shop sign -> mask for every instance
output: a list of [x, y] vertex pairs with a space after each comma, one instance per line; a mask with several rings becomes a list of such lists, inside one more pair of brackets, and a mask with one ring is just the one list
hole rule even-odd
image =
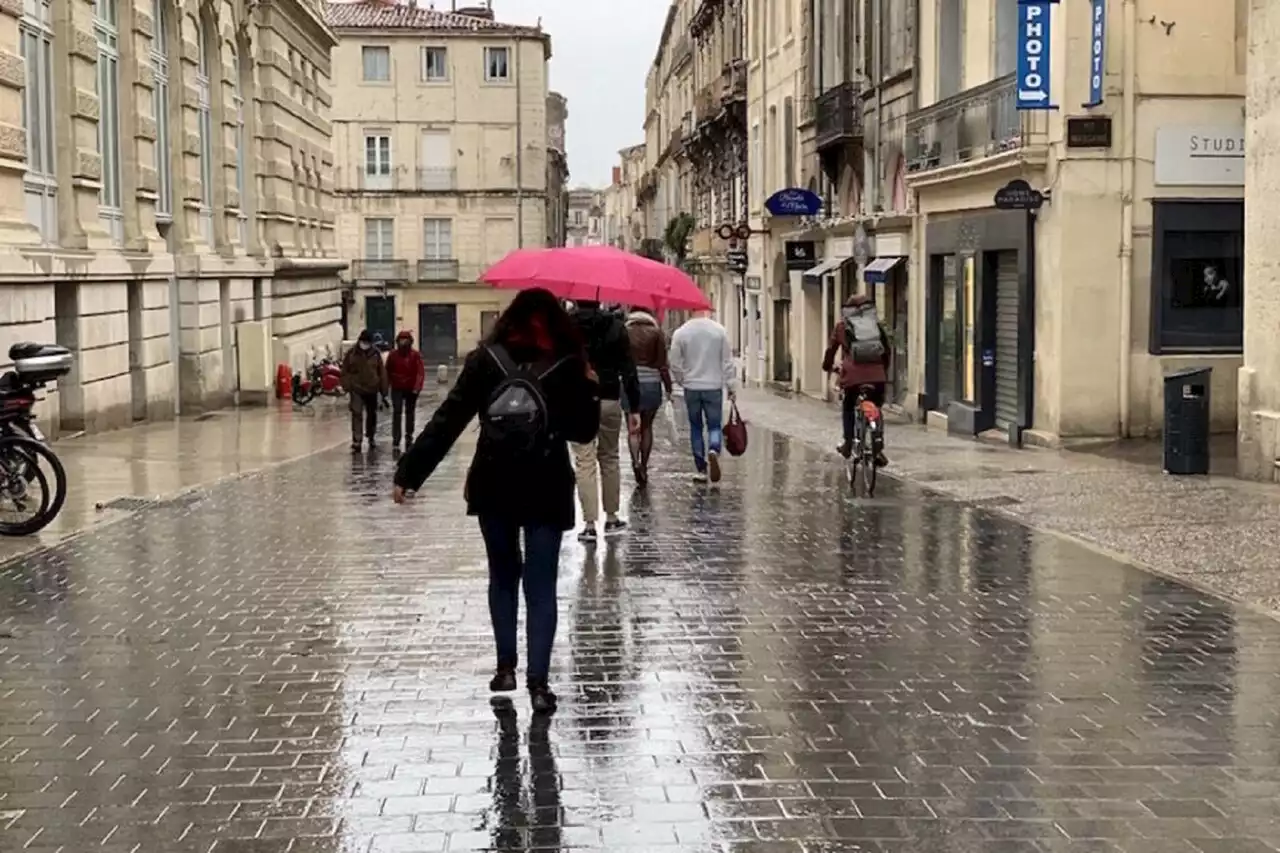
[[1156, 130], [1155, 151], [1155, 184], [1165, 186], [1221, 186], [1244, 187], [1245, 129], [1243, 124], [1220, 126], [1179, 126], [1161, 127]]
[[808, 190], [800, 188], [787, 188], [779, 191], [770, 196], [765, 203], [766, 211], [775, 216], [816, 216], [822, 211], [822, 199], [814, 193]]
[[1090, 108], [1102, 105], [1104, 98], [1103, 85], [1105, 69], [1106, 25], [1106, 0], [1092, 0], [1091, 13], [1090, 62], [1090, 92], [1089, 101], [1082, 106]]
[[1016, 108], [1020, 110], [1050, 110], [1055, 108], [1051, 100], [1051, 29], [1052, 9], [1057, 0], [1019, 0], [1018, 5], [1017, 77]]
[[731, 272], [740, 273], [745, 273], [749, 267], [747, 251], [740, 249], [730, 249], [726, 254], [727, 267]]
[[785, 246], [785, 259], [786, 269], [790, 271], [805, 271], [817, 265], [817, 256], [816, 245], [814, 241], [786, 241]]
[[1002, 210], [1037, 210], [1042, 207], [1045, 199], [1042, 192], [1031, 187], [1026, 181], [1019, 179], [1014, 179], [996, 192], [993, 201], [995, 208]]

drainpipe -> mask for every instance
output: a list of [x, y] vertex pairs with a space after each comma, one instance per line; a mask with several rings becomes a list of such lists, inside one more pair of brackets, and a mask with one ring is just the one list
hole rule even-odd
[[1137, 19], [1136, 0], [1123, 0], [1123, 83], [1122, 122], [1125, 129], [1122, 169], [1122, 212], [1120, 262], [1119, 387], [1119, 431], [1121, 439], [1130, 437], [1132, 397], [1131, 378], [1133, 263], [1134, 231], [1136, 136], [1136, 90], [1137, 78], [1136, 45]]
[[515, 45], [516, 49], [514, 67], [516, 78], [516, 158], [515, 162], [516, 182], [517, 224], [517, 248], [523, 248], [525, 243], [524, 234], [523, 208], [524, 204], [523, 191], [523, 136], [521, 59], [523, 44], [523, 40], [517, 39]]

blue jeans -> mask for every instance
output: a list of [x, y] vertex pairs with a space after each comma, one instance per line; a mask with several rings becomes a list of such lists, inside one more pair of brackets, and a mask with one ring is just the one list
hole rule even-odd
[[[722, 452], [723, 434], [722, 430], [724, 399], [724, 391], [720, 389], [712, 390], [693, 390], [685, 389], [684, 395], [690, 426], [691, 447], [697, 472], [707, 471], [707, 451]], [[704, 421], [706, 433], [704, 445]]]
[[[519, 524], [491, 517], [481, 517], [480, 525], [487, 552], [489, 568], [488, 600], [499, 665], [515, 666], [518, 660], [517, 621], [520, 589], [522, 581], [526, 606], [527, 677], [531, 680], [547, 679], [558, 619], [556, 590], [560, 549], [563, 531], [555, 527]], [[522, 555], [520, 537], [523, 529], [524, 549]]]

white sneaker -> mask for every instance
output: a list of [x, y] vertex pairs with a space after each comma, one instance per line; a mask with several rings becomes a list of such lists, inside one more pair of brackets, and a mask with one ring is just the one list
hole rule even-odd
[[695, 472], [692, 477], [693, 481], [696, 483], [706, 483], [708, 480], [708, 474], [701, 472]]

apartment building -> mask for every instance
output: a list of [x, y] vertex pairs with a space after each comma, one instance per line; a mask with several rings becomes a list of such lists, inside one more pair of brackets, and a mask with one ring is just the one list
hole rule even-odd
[[[1236, 429], [1244, 319], [1244, 127], [1247, 15], [1245, 2], [1206, 5], [1170, 0], [1156, 16], [1138, 15], [1135, 4], [1021, 4], [1016, 0], [920, 0], [918, 109], [907, 117], [907, 182], [919, 205], [913, 257], [912, 299], [924, 320], [911, 332], [912, 362], [920, 366], [921, 410], [960, 435], [996, 430], [1014, 440], [1054, 444], [1064, 439], [1154, 434], [1162, 428], [1163, 374], [1182, 367], [1211, 367], [1212, 424], [1218, 431]], [[1038, 213], [995, 207], [995, 194], [1015, 178], [1047, 196]]]
[[568, 115], [567, 99], [559, 92], [549, 92], [547, 100], [547, 211], [546, 245], [555, 247], [567, 245], [568, 183], [570, 175], [567, 159], [566, 138], [566, 126]]
[[542, 29], [499, 22], [490, 7], [469, 7], [446, 11], [379, 0], [327, 4], [325, 14], [339, 41], [332, 54], [337, 71], [333, 106], [339, 250], [353, 259], [347, 280], [348, 333], [366, 328], [389, 343], [400, 328], [413, 331], [426, 361], [435, 364], [449, 363], [471, 349], [485, 335], [510, 296], [476, 281], [485, 268], [516, 248], [547, 245], [549, 176], [548, 81], [549, 37]]
[[613, 180], [610, 187], [605, 191], [605, 226], [606, 242], [619, 248], [633, 252], [639, 252], [643, 227], [641, 223], [636, 200], [636, 187], [644, 171], [645, 145], [635, 145], [619, 150], [620, 164], [613, 169]]
[[604, 232], [605, 210], [604, 192], [589, 188], [579, 188], [568, 191], [566, 238], [566, 246], [587, 246], [604, 245], [606, 241]]
[[331, 33], [313, 4], [296, 0], [266, 0], [248, 7], [236, 2], [177, 3], [172, 0], [30, 0], [0, 6], [8, 73], [0, 75], [0, 119], [10, 132], [0, 135], [4, 164], [0, 177], [0, 290], [8, 309], [0, 320], [0, 359], [16, 340], [56, 342], [75, 352], [74, 369], [40, 407], [50, 433], [104, 429], [233, 403], [241, 390], [260, 394], [264, 387], [240, 388], [236, 354], [239, 324], [256, 321], [259, 348], [294, 366], [340, 341], [338, 263], [334, 252], [328, 124]]

